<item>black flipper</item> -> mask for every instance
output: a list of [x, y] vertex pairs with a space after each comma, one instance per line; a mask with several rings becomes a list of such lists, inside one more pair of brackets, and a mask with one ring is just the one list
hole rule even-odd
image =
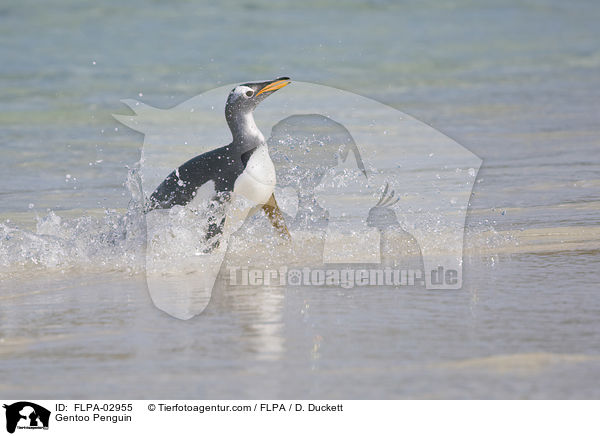
[[232, 191], [236, 179], [243, 172], [245, 165], [241, 156], [231, 153], [231, 144], [208, 152], [191, 159], [172, 172], [156, 189], [151, 195], [148, 210], [170, 208], [176, 205], [185, 205], [192, 201], [199, 188], [212, 179], [215, 184], [215, 189], [218, 194]]

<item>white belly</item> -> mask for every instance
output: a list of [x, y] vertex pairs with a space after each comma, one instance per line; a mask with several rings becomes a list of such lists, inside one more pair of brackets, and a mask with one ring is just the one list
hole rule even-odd
[[243, 173], [237, 179], [234, 185], [234, 193], [245, 198], [250, 201], [257, 204], [265, 204], [269, 199], [273, 193], [276, 182], [276, 175], [273, 163], [268, 153], [267, 145], [261, 145], [254, 151], [249, 160]]

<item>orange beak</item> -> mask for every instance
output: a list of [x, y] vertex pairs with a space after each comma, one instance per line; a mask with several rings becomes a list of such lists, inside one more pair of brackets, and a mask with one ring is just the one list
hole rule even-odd
[[271, 83], [266, 86], [256, 93], [256, 97], [257, 96], [265, 92], [270, 92], [275, 91], [284, 87], [290, 84], [292, 82], [288, 79], [280, 80], [278, 79]]

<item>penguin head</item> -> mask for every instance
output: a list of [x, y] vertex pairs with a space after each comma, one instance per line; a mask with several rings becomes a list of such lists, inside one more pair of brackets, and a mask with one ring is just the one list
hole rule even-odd
[[232, 90], [228, 97], [226, 107], [226, 113], [227, 117], [240, 113], [252, 112], [260, 102], [277, 90], [289, 85], [291, 82], [288, 77], [281, 77], [274, 80], [259, 82], [251, 82], [239, 85]]

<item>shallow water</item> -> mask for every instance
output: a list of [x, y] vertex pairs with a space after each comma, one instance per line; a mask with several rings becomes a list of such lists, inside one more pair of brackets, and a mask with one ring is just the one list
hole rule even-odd
[[[600, 301], [597, 290], [600, 246], [600, 98], [599, 6], [591, 2], [423, 2], [401, 5], [380, 1], [335, 5], [321, 2], [301, 5], [255, 1], [243, 5], [201, 6], [184, 2], [167, 5], [128, 2], [128, 6], [86, 6], [63, 0], [35, 8], [26, 1], [0, 7], [0, 84], [0, 176], [0, 279], [0, 393], [5, 397], [252, 398], [328, 397], [338, 398], [600, 398]], [[139, 186], [128, 170], [139, 160], [143, 137], [114, 120], [111, 113], [130, 114], [118, 100], [132, 98], [166, 109], [219, 85], [282, 75], [344, 89], [373, 98], [412, 115], [448, 135], [482, 159], [467, 217], [462, 290], [432, 292], [421, 288], [248, 287], [227, 285], [227, 264], [205, 313], [185, 323], [158, 311], [149, 299], [144, 271], [144, 236], [139, 224]], [[252, 246], [256, 265], [273, 254], [273, 235], [266, 234]], [[403, 240], [391, 240], [390, 254], [402, 249]]]

